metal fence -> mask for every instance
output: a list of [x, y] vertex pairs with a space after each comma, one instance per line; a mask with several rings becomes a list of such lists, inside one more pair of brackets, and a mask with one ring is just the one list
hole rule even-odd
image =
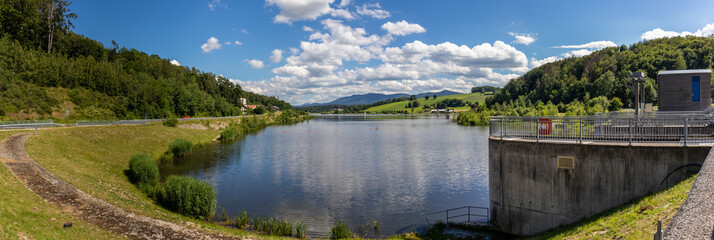
[[711, 116], [702, 114], [696, 115], [682, 115], [666, 114], [668, 115], [622, 116], [600, 116], [556, 117], [490, 117], [490, 136], [505, 138], [515, 138], [530, 139], [538, 141], [545, 140], [574, 141], [579, 143], [588, 142], [625, 142], [629, 143], [638, 142], [663, 142], [678, 143], [684, 145], [704, 142], [709, 143], [714, 142], [714, 123]]
[[485, 222], [490, 222], [489, 209], [485, 207], [464, 206], [462, 207], [454, 208], [440, 211], [432, 212], [426, 214], [426, 221], [428, 224], [432, 224], [431, 220], [435, 222], [452, 223], [462, 223]]

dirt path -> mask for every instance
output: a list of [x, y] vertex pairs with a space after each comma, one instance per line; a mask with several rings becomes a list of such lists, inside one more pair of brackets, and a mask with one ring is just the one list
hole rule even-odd
[[25, 150], [25, 142], [32, 134], [17, 134], [4, 139], [0, 144], [0, 161], [29, 189], [37, 195], [61, 209], [85, 221], [116, 234], [124, 235], [131, 239], [239, 239], [233, 237], [204, 232], [168, 222], [137, 215], [128, 211], [91, 196], [63, 181], [44, 169], [30, 157]]

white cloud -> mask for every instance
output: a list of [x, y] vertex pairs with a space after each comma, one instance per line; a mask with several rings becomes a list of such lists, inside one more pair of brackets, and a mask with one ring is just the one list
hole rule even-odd
[[233, 43], [231, 42], [227, 41], [229, 42], [224, 42], [224, 45], [230, 45]]
[[270, 60], [271, 62], [276, 63], [280, 62], [283, 58], [282, 53], [283, 55], [283, 51], [279, 49], [274, 49], [271, 53]]
[[570, 52], [562, 54], [562, 56], [567, 58], [570, 57], [580, 57], [588, 55], [593, 52], [593, 51], [585, 49], [577, 49], [579, 50], [574, 50]]
[[241, 29], [241, 33], [246, 34], [251, 34], [245, 29]]
[[[300, 104], [308, 102], [324, 102], [348, 95], [373, 92], [384, 93], [407, 92], [411, 93], [444, 90], [466, 92], [471, 86], [484, 85], [502, 85], [529, 69], [529, 62], [524, 53], [501, 41], [479, 44], [474, 46], [458, 45], [447, 42], [436, 44], [429, 44], [419, 41], [415, 41], [394, 47], [387, 47], [398, 35], [386, 33], [382, 35], [370, 34], [363, 28], [353, 28], [338, 20], [327, 19], [320, 22], [323, 26], [324, 32], [315, 32], [310, 35], [309, 40], [301, 42], [299, 48], [290, 48], [291, 56], [285, 57], [285, 64], [271, 70], [276, 75], [269, 79], [258, 81], [238, 81], [244, 89], [258, 93], [278, 96], [294, 104]], [[366, 66], [358, 63], [371, 63]]]
[[313, 32], [316, 31], [312, 28], [308, 26], [303, 26], [303, 31], [309, 32]]
[[259, 60], [253, 59], [249, 60], [247, 59], [243, 61], [248, 63], [252, 68], [256, 69], [260, 69], [265, 67], [264, 63], [263, 62]]
[[399, 36], [403, 36], [415, 33], [422, 33], [427, 31], [424, 28], [418, 24], [413, 23], [409, 23], [404, 20], [403, 20], [396, 23], [390, 22], [383, 24], [381, 28], [387, 31], [388, 33]]
[[175, 60], [171, 60], [170, 63], [176, 66], [181, 66], [179, 62], [178, 61], [174, 59]]
[[536, 40], [535, 36], [532, 34], [525, 34], [521, 33], [509, 32], [508, 34], [514, 37], [515, 39], [513, 42], [520, 44], [528, 45], [532, 43]]
[[243, 45], [243, 43], [239, 41], [236, 40], [234, 43], [236, 45]]
[[335, 9], [330, 6], [335, 0], [266, 0], [266, 4], [270, 6], [274, 5], [280, 8], [280, 13], [274, 17], [274, 22], [279, 23], [287, 23], [289, 24], [295, 21], [304, 20], [314, 20], [321, 16], [328, 14], [334, 17], [339, 17], [347, 19], [353, 19], [355, 18], [353, 14], [347, 10], [343, 9]]
[[356, 12], [361, 15], [371, 16], [371, 17], [379, 19], [384, 19], [390, 16], [391, 15], [388, 11], [381, 9], [381, 7], [379, 3], [376, 3], [372, 4], [363, 4], [362, 6], [358, 6]]
[[221, 48], [221, 44], [219, 43], [218, 39], [214, 37], [210, 37], [207, 41], [207, 42], [202, 45], [201, 48], [204, 54], [205, 53], [209, 53], [213, 51]]
[[642, 40], [649, 40], [666, 37], [687, 36], [691, 35], [693, 36], [706, 37], [710, 36], [714, 34], [714, 23], [705, 25], [702, 29], [698, 30], [694, 33], [686, 31], [681, 32], [669, 31], [662, 30], [661, 28], [657, 28], [646, 32], [641, 35]]
[[345, 18], [343, 19], [351, 20], [355, 19], [355, 17], [352, 13], [347, 10], [343, 9], [332, 9], [330, 13], [331, 16], [336, 17]]
[[344, 7], [348, 6], [351, 2], [351, 0], [341, 0], [339, 5], [337, 6], [342, 7]]
[[220, 7], [228, 9], [227, 4], [223, 4], [222, 5], [221, 0], [212, 0], [208, 5], [209, 9], [212, 11], [216, 10], [214, 9]]
[[577, 45], [569, 45], [557, 46], [553, 48], [568, 48], [575, 49], [575, 48], [579, 49], [583, 49], [587, 48], [592, 49], [600, 49], [608, 47], [615, 47], [618, 45], [611, 41], [594, 41], [585, 44]]
[[539, 60], [532, 58], [530, 60], [530, 65], [532, 68], [536, 68], [543, 65], [547, 63], [554, 62], [562, 59], [556, 56], [552, 56]]

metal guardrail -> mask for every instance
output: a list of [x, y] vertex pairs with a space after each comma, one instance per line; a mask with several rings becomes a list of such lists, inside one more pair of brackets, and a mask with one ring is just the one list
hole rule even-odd
[[695, 142], [701, 142], [710, 143], [714, 142], [714, 119], [707, 115], [669, 115], [629, 116], [621, 116], [615, 117], [611, 116], [545, 117], [514, 117], [510, 116], [504, 117], [491, 117], [489, 128], [490, 136], [504, 138], [515, 138], [530, 139], [538, 141], [543, 140], [574, 141], [580, 143], [587, 142], [625, 142], [629, 143], [638, 142], [668, 142], [686, 145]]
[[[445, 210], [428, 213], [426, 215], [426, 223], [431, 224], [430, 220], [430, 216], [439, 214], [446, 215], [441, 218], [434, 218], [433, 220], [438, 222], [439, 221], [447, 223], [471, 223], [472, 217], [475, 217], [475, 219], [483, 219], [485, 216], [486, 222], [490, 222], [490, 218], [489, 209], [485, 207], [464, 206], [462, 207], [454, 208]], [[476, 209], [475, 213], [472, 209]], [[460, 221], [452, 221], [454, 220], [462, 220]]]

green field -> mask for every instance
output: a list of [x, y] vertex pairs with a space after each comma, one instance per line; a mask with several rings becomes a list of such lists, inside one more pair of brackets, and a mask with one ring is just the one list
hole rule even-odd
[[[462, 94], [443, 96], [438, 97], [435, 99], [431, 98], [430, 97], [428, 101], [423, 98], [419, 98], [416, 100], [420, 103], [419, 107], [414, 108], [414, 113], [419, 113], [424, 111], [423, 106], [427, 105], [431, 105], [444, 100], [445, 99], [460, 99], [464, 101], [472, 103], [475, 102], [479, 102], [479, 104], [483, 104], [487, 96], [482, 93], [470, 93], [468, 94]], [[401, 101], [378, 106], [367, 109], [366, 112], [371, 112], [380, 113], [383, 111], [400, 111], [407, 110], [411, 111], [412, 110], [404, 107], [409, 103], [413, 101]], [[465, 111], [471, 108], [467, 106], [462, 107], [457, 107], [453, 109], [456, 111]]]

